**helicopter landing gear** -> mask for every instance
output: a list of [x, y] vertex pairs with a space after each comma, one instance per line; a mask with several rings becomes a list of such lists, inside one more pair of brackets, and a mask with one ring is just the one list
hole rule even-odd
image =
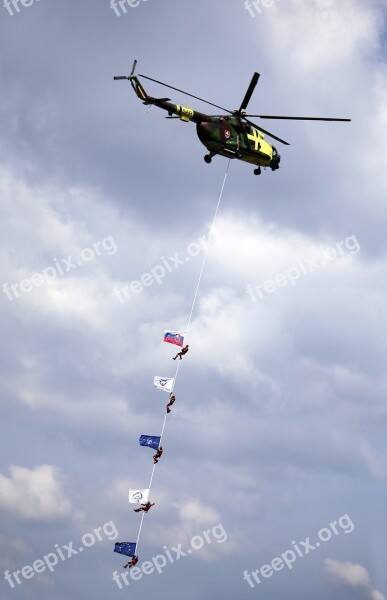
[[261, 173], [261, 168], [259, 167], [255, 169], [254, 170], [254, 174], [256, 175], [260, 175]]
[[237, 159], [241, 159], [242, 157], [242, 152], [239, 150], [238, 149], [235, 153], [235, 155]]
[[209, 154], [204, 156], [204, 161], [208, 164], [210, 164], [212, 161], [212, 159], [215, 155], [215, 153], [210, 152]]

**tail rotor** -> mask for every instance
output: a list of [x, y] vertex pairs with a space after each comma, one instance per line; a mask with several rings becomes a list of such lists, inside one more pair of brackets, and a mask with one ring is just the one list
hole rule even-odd
[[135, 70], [137, 64], [137, 60], [134, 60], [134, 61], [131, 72], [129, 76], [114, 76], [114, 80], [122, 80], [127, 79], [125, 80], [130, 80], [133, 78]]

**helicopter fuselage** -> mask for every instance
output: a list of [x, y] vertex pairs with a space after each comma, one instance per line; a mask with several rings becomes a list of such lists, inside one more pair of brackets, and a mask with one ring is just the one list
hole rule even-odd
[[277, 135], [255, 124], [250, 118], [301, 121], [352, 121], [348, 118], [316, 117], [277, 115], [247, 114], [246, 110], [261, 74], [255, 71], [248, 87], [239, 109], [231, 111], [228, 109], [180, 89], [145, 75], [138, 75], [141, 77], [215, 107], [228, 114], [214, 115], [209, 115], [195, 111], [188, 106], [182, 106], [171, 103], [169, 98], [157, 98], [149, 96], [145, 91], [137, 76], [134, 74], [137, 62], [135, 59], [130, 76], [114, 76], [114, 80], [129, 80], [137, 96], [142, 100], [145, 105], [154, 105], [168, 112], [167, 118], [178, 118], [182, 121], [187, 122], [191, 121], [195, 123], [199, 139], [209, 152], [204, 158], [206, 163], [210, 163], [215, 155], [220, 155], [230, 159], [237, 159], [255, 165], [254, 174], [259, 176], [262, 167], [268, 167], [273, 171], [278, 170], [281, 158], [273, 145], [266, 141], [264, 134], [285, 145], [290, 146], [288, 142]]
[[146, 105], [154, 105], [166, 111], [170, 118], [178, 118], [184, 122], [192, 122], [196, 123], [197, 134], [201, 142], [209, 151], [206, 162], [210, 162], [212, 157], [218, 154], [230, 158], [244, 161], [260, 167], [270, 167], [273, 171], [279, 168], [280, 157], [275, 147], [266, 141], [263, 133], [235, 115], [223, 115], [215, 116], [204, 114], [187, 107], [171, 103], [168, 98], [155, 98], [147, 95], [137, 77], [133, 76], [130, 80], [137, 96], [141, 98]]
[[263, 133], [244, 122], [237, 117], [231, 116], [221, 116], [217, 117], [211, 117], [211, 122], [204, 122], [197, 124], [197, 133], [200, 140], [211, 154], [218, 154], [230, 158], [236, 158], [255, 165], [265, 167], [269, 167], [273, 170], [279, 169], [280, 157], [275, 147], [268, 143], [264, 138]]

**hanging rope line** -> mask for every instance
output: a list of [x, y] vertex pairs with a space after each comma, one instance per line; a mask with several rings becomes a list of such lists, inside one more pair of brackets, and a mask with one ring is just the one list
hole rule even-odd
[[188, 321], [185, 333], [188, 333], [193, 313], [196, 303], [198, 293], [204, 268], [206, 262], [207, 256], [211, 243], [214, 228], [217, 217], [220, 204], [222, 197], [225, 184], [229, 168], [230, 162], [229, 158], [223, 181], [216, 208], [211, 228], [207, 246], [203, 259], [201, 268], [193, 300], [191, 310]]
[[[207, 245], [204, 255], [197, 283], [191, 308], [185, 332], [186, 335], [189, 329], [197, 299], [202, 277], [208, 254], [218, 213], [222, 197], [228, 172], [230, 164], [230, 160], [229, 158], [224, 176], [214, 215], [211, 227]], [[138, 550], [142, 529], [145, 512], [143, 512], [141, 518], [136, 544], [136, 554], [138, 557]], [[176, 382], [180, 364], [180, 360], [179, 360], [176, 368], [175, 375], [171, 391], [172, 395]], [[160, 438], [159, 447], [160, 447], [165, 428], [167, 417], [167, 412], [164, 417]], [[156, 464], [154, 462], [149, 483], [149, 497], [153, 480]]]

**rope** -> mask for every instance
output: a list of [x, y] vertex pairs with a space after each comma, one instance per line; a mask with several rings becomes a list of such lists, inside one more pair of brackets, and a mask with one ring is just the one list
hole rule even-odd
[[[192, 304], [185, 332], [186, 335], [189, 329], [193, 313], [196, 303], [204, 268], [211, 243], [213, 232], [219, 209], [230, 164], [230, 160], [229, 158], [222, 184], [210, 231], [208, 242], [203, 259]], [[136, 544], [136, 555], [138, 555], [138, 548], [145, 514], [143, 511], [141, 519]], [[171, 394], [172, 394], [175, 386], [181, 361], [179, 359], [176, 369]], [[149, 491], [150, 493], [156, 465], [156, 464], [154, 462], [149, 483]], [[161, 442], [164, 432], [167, 418], [167, 414], [166, 412], [164, 419], [161, 432], [159, 446]]]
[[201, 268], [195, 292], [190, 314], [188, 320], [186, 330], [187, 334], [196, 302], [199, 289], [203, 272], [211, 242], [214, 228], [224, 188], [229, 168], [230, 163], [230, 159], [229, 159], [224, 177], [215, 212], [211, 228], [207, 246], [203, 259]]
[[[142, 514], [139, 529], [136, 544], [136, 551], [135, 549], [136, 555], [138, 555], [139, 539], [140, 539], [141, 531], [143, 523], [143, 521], [145, 514], [143, 511]], [[152, 475], [153, 477], [153, 472]]]

